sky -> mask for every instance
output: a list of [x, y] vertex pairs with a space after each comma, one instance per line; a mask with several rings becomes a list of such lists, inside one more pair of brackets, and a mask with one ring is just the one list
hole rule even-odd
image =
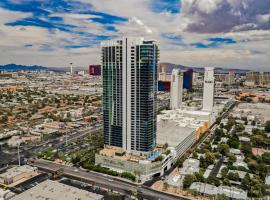
[[66, 67], [71, 61], [76, 66], [85, 67], [91, 64], [99, 64], [101, 59], [100, 41], [115, 39], [127, 36], [134, 36], [157, 40], [160, 47], [160, 62], [167, 62], [189, 66], [201, 67], [206, 66], [249, 69], [254, 70], [270, 70], [270, 0], [0, 0], [0, 64], [14, 63], [28, 65], [39, 65], [55, 67]]

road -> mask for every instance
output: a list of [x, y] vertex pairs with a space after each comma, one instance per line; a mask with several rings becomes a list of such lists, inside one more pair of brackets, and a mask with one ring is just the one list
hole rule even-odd
[[[36, 157], [38, 153], [44, 150], [51, 148], [57, 148], [62, 144], [66, 142], [65, 137], [67, 136], [62, 136], [62, 137], [48, 141], [38, 145], [39, 146], [34, 146], [29, 148], [25, 150], [21, 150], [20, 153], [21, 158], [30, 158]], [[91, 133], [102, 129], [102, 126], [98, 126], [94, 127], [89, 127], [81, 129], [76, 130], [76, 134], [68, 135], [67, 142], [72, 142], [85, 137]], [[2, 153], [5, 158], [5, 163], [2, 164], [17, 164], [18, 162], [17, 151], [16, 153], [10, 154], [5, 154], [5, 155]], [[64, 140], [60, 141], [61, 138]], [[1, 151], [0, 154], [1, 158], [2, 157], [1, 155]]]
[[180, 197], [162, 192], [154, 190], [148, 187], [139, 185], [131, 182], [120, 179], [107, 175], [94, 172], [88, 171], [81, 169], [63, 165], [43, 160], [32, 160], [29, 164], [38, 168], [43, 171], [50, 172], [54, 172], [59, 170], [63, 170], [62, 175], [63, 176], [71, 179], [80, 181], [86, 183], [96, 185], [100, 187], [119, 192], [120, 193], [129, 196], [135, 195], [139, 197], [139, 199], [158, 200], [185, 200], [190, 198]]

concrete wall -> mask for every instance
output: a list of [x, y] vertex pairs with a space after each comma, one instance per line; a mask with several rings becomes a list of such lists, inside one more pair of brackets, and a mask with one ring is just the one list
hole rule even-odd
[[130, 172], [134, 174], [138, 174], [139, 171], [143, 181], [150, 180], [154, 175], [158, 174], [163, 175], [164, 173], [165, 168], [168, 169], [170, 168], [172, 164], [172, 160], [171, 156], [167, 156], [162, 162], [157, 162], [153, 163], [149, 162], [145, 163], [141, 163], [124, 160], [121, 160], [116, 158], [104, 156], [97, 154], [95, 156], [95, 164], [110, 168], [110, 169], [122, 172]]

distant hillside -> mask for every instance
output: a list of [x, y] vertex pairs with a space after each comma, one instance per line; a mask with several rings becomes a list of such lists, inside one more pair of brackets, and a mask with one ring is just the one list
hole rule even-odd
[[[68, 67], [47, 67], [35, 65], [31, 66], [22, 65], [12, 64], [8, 64], [6, 65], [0, 65], [0, 71], [22, 71], [20, 70], [29, 71], [49, 71], [62, 72], [66, 72], [70, 71], [70, 68]], [[76, 67], [76, 66], [72, 68], [74, 69], [72, 70], [76, 71], [87, 70], [87, 68], [85, 67]]]
[[22, 70], [29, 71], [48, 71], [51, 70], [47, 67], [39, 66], [36, 65], [32, 66], [19, 65], [15, 64], [8, 64], [6, 65], [0, 65], [0, 70], [3, 71], [18, 71]]
[[[31, 66], [22, 65], [12, 64], [9, 64], [5, 65], [0, 65], [0, 71], [18, 71], [22, 70], [29, 71], [49, 71], [66, 72], [70, 70], [70, 68], [68, 67], [47, 67], [35, 65]], [[171, 73], [174, 68], [178, 68], [182, 70], [188, 69], [192, 68], [195, 72], [204, 72], [204, 68], [202, 67], [191, 67], [180, 65], [169, 63], [160, 63], [159, 66], [159, 72], [161, 72], [163, 67], [167, 73]], [[243, 74], [251, 70], [227, 68], [215, 68], [215, 73], [227, 73], [232, 71], [232, 72], [240, 74]], [[73, 71], [87, 70], [87, 67], [73, 67]]]
[[[192, 68], [195, 72], [204, 72], [204, 68], [202, 67], [191, 67], [180, 65], [169, 63], [160, 63], [159, 66], [159, 72], [163, 71], [162, 70], [163, 67], [166, 73], [171, 73], [174, 68], [175, 70], [175, 68], [183, 70]], [[239, 74], [244, 74], [251, 70], [242, 69], [226, 68], [215, 68], [215, 73], [226, 73], [233, 72]]]

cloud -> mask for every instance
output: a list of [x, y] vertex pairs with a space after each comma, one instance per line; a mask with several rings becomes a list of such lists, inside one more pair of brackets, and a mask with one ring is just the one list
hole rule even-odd
[[165, 39], [165, 40], [171, 44], [181, 45], [185, 45], [183, 43], [182, 37], [179, 35], [172, 33], [166, 33], [162, 35]]
[[210, 39], [206, 39], [204, 43], [200, 42], [196, 43], [192, 43], [191, 46], [193, 46], [197, 48], [215, 48], [220, 47], [226, 44], [228, 45], [229, 44], [234, 44], [237, 42], [234, 39], [230, 38], [208, 38]]
[[161, 61], [165, 61], [195, 66], [203, 66], [207, 65], [222, 66], [250, 67], [254, 66], [262, 68], [269, 65], [270, 48], [268, 44], [270, 40], [269, 19], [269, 0], [167, 0], [59, 0], [55, 1], [43, 0], [0, 0], [0, 34], [1, 38], [0, 59], [2, 63], [40, 64], [48, 66], [64, 66], [71, 61], [78, 65], [83, 66], [100, 62], [100, 41], [125, 36], [139, 36], [159, 41]]
[[190, 22], [186, 28], [186, 31], [192, 32], [203, 33], [218, 33], [234, 31], [241, 31], [261, 29], [264, 30], [269, 30], [270, 28], [269, 18], [270, 10], [270, 0], [264, 0], [260, 1], [256, 0], [181, 0], [181, 6], [182, 10], [181, 15], [184, 18], [188, 18]]
[[152, 11], [159, 13], [167, 12], [170, 13], [179, 13], [180, 11], [180, 1], [178, 0], [151, 0], [150, 9], [151, 7]]
[[13, 21], [11, 22], [24, 18], [29, 17], [33, 14], [30, 13], [26, 13], [17, 11], [13, 12], [15, 11], [12, 12], [8, 10], [4, 9], [0, 7], [0, 24], [4, 24]]

